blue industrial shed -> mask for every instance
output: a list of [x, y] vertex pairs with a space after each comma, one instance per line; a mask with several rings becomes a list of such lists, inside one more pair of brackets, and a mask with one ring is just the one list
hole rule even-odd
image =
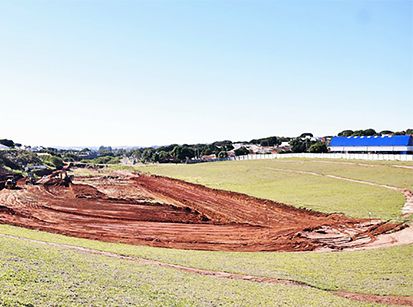
[[384, 136], [351, 136], [347, 137], [339, 136], [333, 137], [329, 147], [331, 152], [375, 153], [393, 153], [404, 154], [413, 153], [413, 136], [409, 135], [386, 135]]

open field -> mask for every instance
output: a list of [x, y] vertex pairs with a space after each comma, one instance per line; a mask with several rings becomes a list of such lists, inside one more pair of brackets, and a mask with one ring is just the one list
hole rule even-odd
[[[107, 263], [113, 261], [102, 256], [86, 255], [81, 250], [77, 260], [67, 256], [65, 252], [53, 246], [43, 246], [38, 243], [14, 238], [6, 238], [1, 235], [10, 235], [39, 241], [85, 248], [169, 263], [195, 268], [300, 281], [315, 288], [306, 288], [306, 292], [310, 299], [304, 305], [329, 305], [338, 306], [353, 305], [350, 301], [331, 300], [330, 292], [321, 292], [317, 290], [339, 290], [380, 295], [412, 296], [413, 271], [411, 265], [412, 245], [366, 251], [331, 253], [316, 253], [312, 252], [296, 253], [249, 253], [192, 251], [149, 247], [110, 243], [81, 239], [31, 230], [0, 224], [0, 265], [9, 269], [1, 272], [14, 272], [11, 277], [3, 280], [1, 287], [11, 289], [3, 294], [3, 300], [27, 302], [47, 298], [75, 303], [88, 302], [92, 299], [103, 300], [109, 291], [115, 301], [120, 298], [134, 300], [138, 295], [142, 295], [141, 301], [156, 300], [158, 296], [140, 292], [141, 288], [135, 291], [128, 286], [122, 290], [126, 281], [151, 289], [154, 283], [161, 288], [168, 282], [168, 274], [156, 267], [144, 266], [155, 275], [140, 279], [139, 264], [117, 259], [115, 274], [108, 269]], [[202, 276], [202, 285], [198, 287], [198, 277], [190, 274], [187, 280], [174, 280], [175, 284], [168, 285], [178, 293], [193, 291], [193, 302], [197, 305], [204, 305], [206, 299], [210, 305], [218, 304], [231, 305], [245, 300], [245, 306], [254, 306], [262, 304], [273, 306], [281, 304], [296, 305], [302, 300], [302, 295], [296, 292], [304, 290], [301, 286], [268, 285], [264, 284], [256, 285], [252, 282], [240, 282], [245, 286], [239, 291], [225, 287], [226, 283], [215, 277]], [[93, 298], [87, 295], [87, 290], [96, 282], [99, 290]], [[23, 290], [28, 289], [35, 284], [37, 290], [29, 298]], [[222, 301], [225, 297], [218, 298], [216, 292], [229, 294], [233, 301]], [[179, 295], [166, 302], [167, 305], [177, 305]], [[202, 290], [198, 288], [204, 286], [216, 281], [216, 286]], [[165, 271], [177, 276], [182, 274], [169, 269]], [[104, 276], [100, 274], [100, 266], [104, 267]], [[128, 277], [124, 276], [124, 270], [129, 270]], [[61, 256], [53, 258], [58, 250]], [[262, 286], [267, 292], [258, 292]], [[255, 304], [252, 296], [258, 296]], [[240, 286], [238, 280], [233, 287]], [[279, 287], [287, 292], [280, 292]], [[87, 267], [92, 263], [92, 269]], [[62, 286], [62, 292], [57, 291]], [[25, 275], [32, 276], [26, 279]]]
[[[322, 176], [323, 175], [334, 175], [359, 180], [365, 180], [373, 183], [390, 185], [395, 187], [413, 189], [413, 169], [395, 167], [388, 163], [377, 163], [361, 161], [343, 161], [296, 159], [279, 159], [273, 160], [237, 161], [184, 165], [152, 165], [136, 167], [138, 170], [181, 179], [215, 188], [240, 192], [253, 196], [270, 199], [323, 212], [341, 212], [349, 216], [358, 217], [376, 217], [384, 219], [397, 219], [400, 215], [404, 200], [403, 195], [396, 191], [377, 186], [368, 185]], [[305, 173], [297, 173], [296, 171], [312, 172], [320, 175]]]
[[[413, 270], [411, 264], [413, 244], [368, 250], [333, 252], [237, 252], [182, 250], [104, 242], [71, 237], [0, 224], [0, 290], [0, 300], [5, 304], [56, 302], [63, 305], [92, 303], [154, 305], [243, 305], [247, 306], [266, 305], [360, 306], [364, 303], [337, 296], [337, 291], [384, 296], [396, 296], [398, 300], [380, 301], [390, 303], [404, 302], [413, 305]], [[355, 217], [366, 217], [399, 219], [403, 198], [400, 192], [378, 186], [373, 186], [323, 176], [331, 175], [403, 188], [410, 188], [413, 180], [411, 169], [379, 164], [378, 174], [370, 171], [373, 166], [324, 163], [320, 161], [295, 160], [272, 161], [256, 161], [179, 165], [143, 166], [138, 169], [179, 178], [217, 188], [237, 191], [264, 198], [278, 200], [282, 197], [296, 199], [295, 206], [318, 207], [325, 212], [344, 212]], [[175, 181], [163, 178], [163, 184], [155, 187], [151, 184], [153, 177], [142, 176], [140, 181], [135, 179], [133, 192], [124, 183], [117, 186], [115, 178], [96, 179], [94, 173], [86, 170], [75, 174], [91, 175], [79, 179], [83, 184], [69, 192], [79, 196], [86, 216], [94, 207], [87, 207], [90, 200], [96, 197], [103, 210], [100, 218], [113, 218], [114, 211], [108, 208], [114, 205], [130, 218], [127, 224], [135, 218], [131, 209], [126, 207], [134, 199], [146, 202], [148, 216], [158, 219], [187, 217], [189, 223], [199, 225], [211, 218], [224, 224], [234, 219], [245, 219], [248, 214], [247, 206], [234, 215], [210, 206], [215, 203], [222, 205], [237, 206], [225, 198], [226, 193], [216, 192], [214, 200], [204, 202], [210, 190], [178, 181], [178, 190]], [[253, 277], [250, 281], [219, 278], [225, 272]], [[293, 281], [293, 284], [258, 282], [259, 277]], [[159, 206], [158, 201], [192, 208], [182, 211], [172, 207]], [[204, 276], [198, 272], [186, 272], [190, 268], [216, 272], [216, 276]], [[61, 196], [60, 187], [51, 187], [41, 193]], [[106, 219], [99, 233], [113, 233], [113, 226], [108, 226]], [[55, 221], [60, 214], [70, 214], [71, 207], [65, 205], [67, 211], [55, 216], [43, 213], [43, 217], [52, 216]], [[245, 205], [255, 204], [258, 211], [261, 205], [249, 197]], [[49, 209], [59, 205], [59, 196], [56, 202], [47, 202]], [[124, 257], [150, 260], [156, 263], [139, 262]], [[255, 223], [268, 223], [267, 219], [257, 217]], [[203, 196], [198, 202], [187, 193]], [[110, 241], [122, 241], [122, 238], [114, 236]], [[299, 172], [316, 172], [316, 176]], [[82, 228], [97, 230], [86, 224]], [[98, 216], [88, 217], [95, 223]], [[381, 175], [387, 171], [388, 181]], [[183, 271], [173, 264], [187, 268]], [[31, 193], [32, 202], [38, 202]], [[97, 252], [113, 253], [108, 256]], [[173, 182], [170, 190], [164, 189]], [[315, 215], [323, 219], [326, 215]], [[294, 216], [284, 216], [288, 220]], [[90, 296], [91, 286], [94, 294]], [[232, 198], [237, 194], [228, 194]]]
[[336, 296], [326, 291], [298, 286], [293, 286], [224, 279], [183, 272], [177, 270], [98, 255], [90, 255], [80, 252], [52, 246], [45, 247], [41, 244], [2, 237], [0, 241], [0, 301], [2, 306], [55, 305], [63, 306], [74, 305], [106, 305], [173, 306], [215, 306], [219, 305], [258, 306], [295, 305], [318, 306], [365, 306], [369, 305]]

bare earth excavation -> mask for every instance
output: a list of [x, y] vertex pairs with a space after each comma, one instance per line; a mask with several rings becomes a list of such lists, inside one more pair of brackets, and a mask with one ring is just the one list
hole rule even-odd
[[0, 222], [31, 228], [97, 240], [183, 249], [239, 251], [307, 251], [325, 249], [339, 249], [360, 247], [375, 241], [378, 235], [399, 230], [405, 226], [379, 220], [350, 218], [340, 214], [326, 214], [294, 207], [268, 200], [260, 199], [238, 193], [213, 189], [179, 180], [163, 177], [140, 174], [115, 174], [106, 177], [97, 173], [94, 177], [77, 177], [72, 184], [65, 184], [60, 179], [47, 180], [37, 185], [26, 185], [20, 181], [14, 190], [4, 189], [0, 191]]

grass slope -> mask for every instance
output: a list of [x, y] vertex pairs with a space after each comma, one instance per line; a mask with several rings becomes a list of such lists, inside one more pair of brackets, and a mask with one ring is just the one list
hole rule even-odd
[[[355, 179], [368, 181], [380, 184], [384, 184], [402, 188], [413, 189], [413, 169], [396, 167], [394, 166], [399, 164], [383, 164], [373, 161], [369, 161], [369, 163], [357, 162], [334, 160], [308, 159], [303, 159], [299, 160], [295, 159], [278, 159], [280, 160], [275, 160], [278, 167], [283, 168], [317, 172], [317, 173], [333, 175]], [[413, 167], [413, 163], [409, 166]], [[397, 163], [394, 160], [393, 163]]]
[[379, 187], [308, 174], [298, 174], [290, 171], [307, 171], [375, 182], [382, 184], [389, 184], [401, 187], [413, 187], [413, 171], [409, 169], [396, 168], [386, 164], [370, 165], [366, 166], [353, 162], [340, 163], [322, 160], [292, 159], [279, 159], [277, 160], [234, 161], [185, 165], [154, 165], [135, 167], [139, 170], [146, 172], [173, 177], [216, 188], [245, 193], [257, 197], [266, 198], [300, 207], [305, 207], [324, 212], [341, 212], [349, 216], [358, 217], [376, 217], [384, 219], [397, 219], [404, 203], [404, 199], [401, 193]]
[[75, 251], [50, 246], [46, 248], [38, 243], [3, 237], [0, 241], [0, 306], [78, 306], [82, 305], [107, 306], [218, 306], [275, 306], [279, 305], [300, 306], [354, 306], [367, 305], [341, 298], [324, 291], [293, 286], [262, 284], [245, 281], [228, 280], [182, 272], [175, 270], [97, 255], [92, 256]]
[[[0, 233], [19, 236], [49, 242], [69, 244], [104, 251], [150, 259], [197, 268], [235, 273], [239, 273], [301, 281], [321, 289], [332, 290], [344, 290], [356, 292], [383, 295], [413, 295], [413, 269], [411, 265], [411, 256], [413, 252], [413, 245], [371, 250], [347, 252], [323, 253], [306, 252], [302, 253], [263, 253], [194, 251], [159, 248], [100, 242], [91, 240], [75, 238], [20, 228], [7, 225], [0, 225]], [[4, 238], [0, 238], [1, 243]]]

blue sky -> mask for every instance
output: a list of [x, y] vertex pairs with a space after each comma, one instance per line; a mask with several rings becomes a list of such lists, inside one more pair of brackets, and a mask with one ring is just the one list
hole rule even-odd
[[306, 131], [320, 135], [333, 134], [345, 129], [375, 128], [400, 130], [413, 127], [413, 0], [364, 1], [360, 0], [332, 1], [224, 1], [106, 1], [102, 0], [86, 1], [37, 1], [0, 1], [0, 138], [10, 138], [25, 144], [63, 145], [142, 145], [207, 142], [222, 139], [243, 140], [272, 135], [293, 136]]

